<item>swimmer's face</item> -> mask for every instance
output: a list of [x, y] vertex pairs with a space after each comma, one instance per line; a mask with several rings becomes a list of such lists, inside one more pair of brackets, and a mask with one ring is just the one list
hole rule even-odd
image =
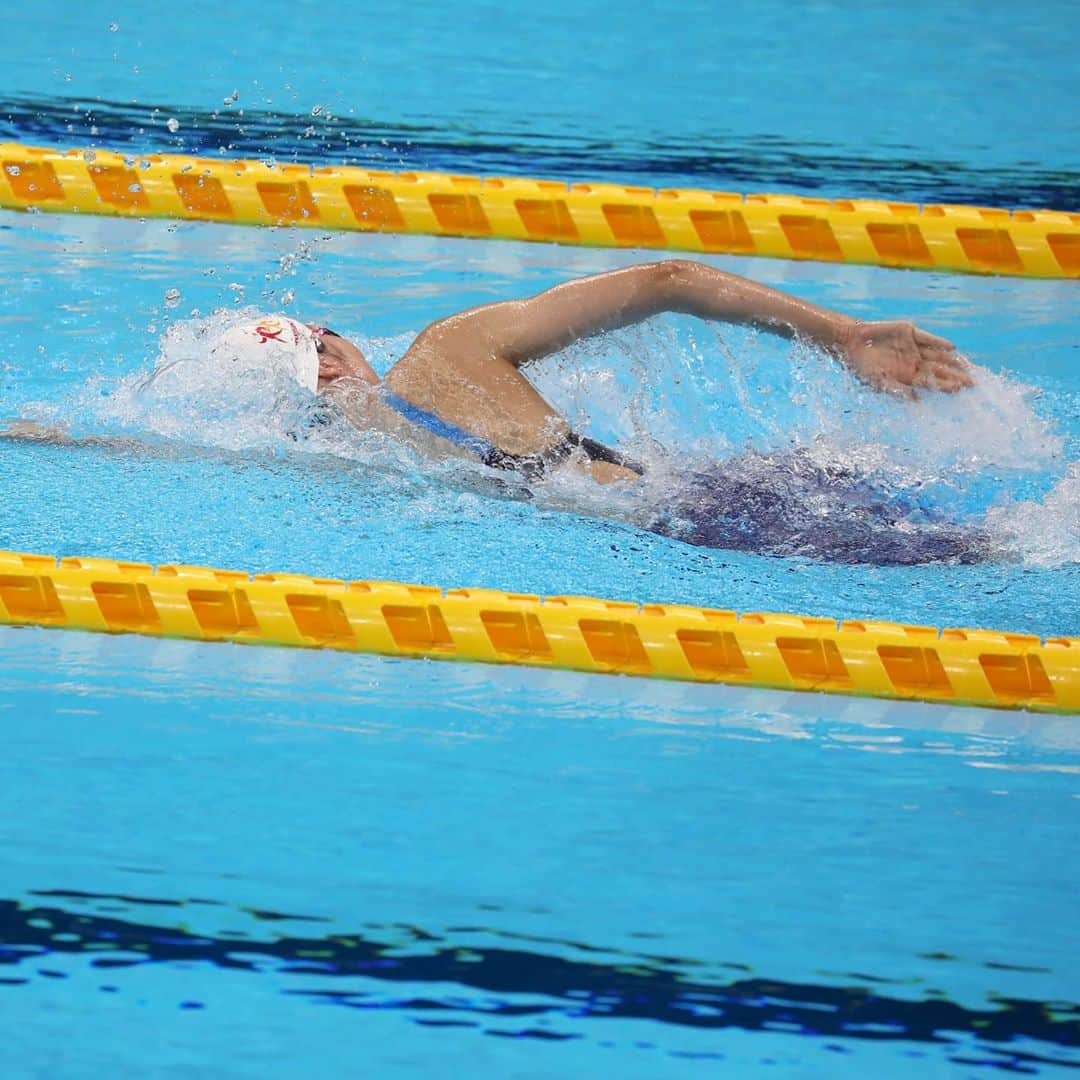
[[380, 381], [378, 376], [355, 344], [331, 331], [320, 328], [314, 328], [316, 335], [316, 346], [319, 356], [319, 386], [320, 390], [334, 380], [348, 376], [356, 377], [371, 385], [378, 385]]

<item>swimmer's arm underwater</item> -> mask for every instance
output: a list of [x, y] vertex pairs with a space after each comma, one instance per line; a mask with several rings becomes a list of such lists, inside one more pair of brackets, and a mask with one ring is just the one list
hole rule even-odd
[[552, 353], [584, 338], [637, 323], [663, 312], [685, 313], [709, 320], [756, 326], [785, 337], [801, 336], [835, 355], [859, 378], [877, 388], [914, 398], [916, 388], [952, 392], [971, 385], [970, 367], [949, 341], [923, 331], [907, 321], [860, 321], [752, 281], [690, 260], [675, 259], [637, 266], [567, 282], [527, 299], [497, 303], [466, 311], [431, 325], [416, 343], [427, 356], [473, 364], [479, 355], [518, 366]]
[[19, 443], [33, 443], [50, 446], [88, 448], [117, 452], [143, 458], [168, 458], [208, 456], [194, 447], [186, 447], [181, 444], [156, 443], [148, 440], [126, 435], [74, 435], [62, 427], [47, 426], [31, 420], [21, 419], [0, 420], [0, 441]]
[[[114, 454], [137, 461], [220, 461], [245, 465], [256, 465], [278, 461], [276, 455], [242, 450], [231, 450], [222, 448], [122, 435], [74, 435], [62, 428], [42, 425], [32, 420], [18, 419], [0, 419], [0, 443], [33, 443], [46, 446], [86, 449], [108, 455]], [[348, 475], [354, 464], [347, 459], [339, 459], [327, 454], [305, 456], [305, 466]]]
[[143, 443], [129, 437], [99, 436], [95, 435], [83, 436], [73, 436], [62, 428], [45, 426], [30, 420], [15, 419], [0, 421], [0, 439], [11, 441], [40, 443], [50, 445], [101, 446], [109, 448], [129, 450], [143, 447]]

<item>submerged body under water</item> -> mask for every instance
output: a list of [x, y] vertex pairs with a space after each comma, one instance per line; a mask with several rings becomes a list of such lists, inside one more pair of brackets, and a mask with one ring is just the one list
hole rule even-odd
[[[653, 532], [698, 546], [774, 555], [820, 558], [836, 562], [881, 565], [918, 565], [934, 562], [975, 563], [987, 560], [993, 551], [986, 531], [956, 522], [913, 497], [901, 497], [884, 479], [840, 463], [821, 463], [805, 450], [776, 453], [747, 453], [694, 470], [678, 467], [667, 475], [671, 485], [646, 484], [653, 500], [636, 523]], [[608, 461], [644, 478], [650, 468], [617, 450], [572, 431], [548, 453], [533, 455], [514, 455], [382, 390], [381, 395], [408, 423], [405, 431], [435, 434], [440, 444], [449, 441], [496, 472], [513, 473], [526, 484], [518, 494], [533, 498], [531, 486], [575, 454], [583, 462]], [[349, 410], [322, 401], [306, 421], [309, 428], [349, 422]], [[615, 487], [622, 488], [635, 481], [619, 481]], [[298, 441], [304, 436], [295, 430], [290, 435]]]
[[[821, 463], [802, 450], [782, 453], [748, 453], [703, 467], [669, 470], [660, 483], [648, 472], [632, 502], [589, 507], [563, 503], [561, 508], [578, 514], [619, 518], [653, 533], [696, 546], [769, 555], [806, 557], [841, 563], [899, 566], [944, 562], [970, 564], [988, 560], [997, 554], [988, 529], [954, 520], [915, 497], [902, 495], [882, 479], [839, 463]], [[76, 438], [32, 423], [0, 428], [0, 439], [67, 443], [114, 452], [161, 457], [218, 456], [222, 450], [126, 437], [88, 435]], [[451, 473], [448, 479], [491, 495], [548, 504], [538, 485], [523, 475], [520, 483], [488, 474], [478, 486], [470, 467], [471, 478]], [[301, 436], [294, 428], [289, 437], [306, 444], [311, 427]], [[613, 484], [624, 495], [636, 482]], [[482, 465], [484, 474], [502, 472]], [[327, 414], [321, 413], [318, 429], [324, 426]]]
[[783, 453], [746, 454], [682, 475], [645, 527], [656, 533], [699, 546], [776, 555], [811, 557], [837, 562], [882, 565], [916, 565], [935, 562], [974, 563], [987, 560], [995, 554], [988, 532], [980, 527], [951, 520], [944, 513], [891, 489], [883, 480], [844, 465], [820, 463], [803, 451]]
[[[942, 512], [895, 491], [882, 479], [840, 463], [822, 463], [803, 450], [779, 453], [748, 453], [691, 470], [679, 466], [667, 474], [670, 484], [646, 484], [649, 496], [640, 504], [635, 523], [654, 533], [698, 546], [760, 554], [817, 558], [836, 562], [881, 565], [917, 565], [935, 562], [978, 563], [993, 555], [987, 531], [951, 520]], [[445, 437], [447, 429], [461, 433], [459, 445], [471, 441], [489, 449], [482, 463], [493, 471], [516, 473], [525, 486], [499, 485], [511, 496], [534, 498], [532, 486], [577, 449], [582, 460], [612, 462], [646, 477], [648, 467], [590, 438], [571, 433], [550, 457], [511, 455], [413, 408], [405, 416], [425, 415], [439, 424], [436, 429], [425, 419], [420, 426]], [[318, 427], [339, 422], [349, 424], [346, 416], [332, 407], [315, 410], [308, 423]], [[620, 481], [615, 486], [622, 489], [635, 481]]]

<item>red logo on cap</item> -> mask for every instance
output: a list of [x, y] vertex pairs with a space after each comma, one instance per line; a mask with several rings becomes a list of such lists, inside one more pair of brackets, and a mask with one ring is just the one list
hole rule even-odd
[[[255, 332], [260, 336], [259, 344], [264, 344], [268, 341], [272, 340], [280, 343], [284, 343], [281, 336], [284, 331], [284, 327], [276, 321], [268, 324], [260, 324], [255, 327]], [[272, 328], [277, 325], [277, 329]]]

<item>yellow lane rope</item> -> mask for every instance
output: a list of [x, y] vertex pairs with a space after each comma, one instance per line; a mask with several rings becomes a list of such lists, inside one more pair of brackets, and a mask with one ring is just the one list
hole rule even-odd
[[452, 589], [374, 581], [348, 582], [289, 574], [259, 574], [177, 565], [158, 566], [93, 558], [65, 558], [0, 551], [0, 624], [32, 625], [215, 641], [322, 648], [396, 656], [515, 664], [694, 681], [1059, 712], [1080, 712], [1080, 638], [1048, 638], [985, 630], [931, 628], [874, 621], [847, 621], [783, 614], [745, 613], [673, 605], [629, 603], [582, 597], [540, 597], [480, 589]]
[[1048, 278], [1080, 278], [1080, 215], [1050, 210], [1015, 210], [860, 199], [824, 199], [772, 194], [741, 194], [696, 190], [658, 190], [612, 184], [372, 170], [343, 166], [270, 165], [257, 161], [208, 159], [170, 154], [124, 155], [102, 150], [56, 150], [0, 142], [0, 208], [191, 219], [242, 224], [528, 240], [574, 245], [678, 250]]

